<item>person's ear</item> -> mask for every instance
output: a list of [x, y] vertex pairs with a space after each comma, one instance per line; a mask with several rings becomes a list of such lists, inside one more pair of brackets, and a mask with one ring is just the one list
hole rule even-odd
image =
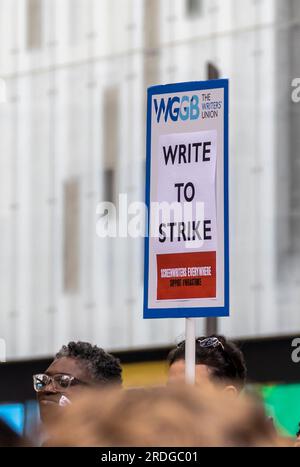
[[232, 385], [227, 385], [223, 390], [225, 394], [231, 397], [237, 397], [238, 395], [238, 391], [236, 387]]

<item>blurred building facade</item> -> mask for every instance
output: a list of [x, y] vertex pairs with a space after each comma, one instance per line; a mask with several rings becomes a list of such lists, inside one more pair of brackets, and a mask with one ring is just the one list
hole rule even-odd
[[[300, 135], [300, 105], [292, 101], [291, 79], [300, 76], [300, 57], [296, 46], [300, 43], [300, 4], [296, 0], [0, 0], [0, 77], [6, 88], [6, 102], [0, 104], [0, 337], [6, 340], [8, 358], [24, 358], [52, 354], [61, 345], [71, 339], [89, 340], [110, 349], [146, 347], [172, 343], [184, 330], [184, 320], [142, 321], [143, 265], [143, 239], [99, 239], [96, 234], [96, 205], [103, 200], [117, 202], [119, 193], [127, 193], [128, 202], [144, 200], [145, 150], [145, 99], [147, 86], [160, 83], [206, 79], [211, 65], [217, 68], [221, 76], [230, 78], [230, 172], [231, 318], [219, 320], [219, 331], [233, 337], [297, 333], [300, 329]], [[204, 322], [199, 319], [198, 332], [203, 332]]]

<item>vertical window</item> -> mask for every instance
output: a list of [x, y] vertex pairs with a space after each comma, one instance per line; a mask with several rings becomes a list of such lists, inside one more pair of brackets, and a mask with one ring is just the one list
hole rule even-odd
[[84, 37], [83, 24], [83, 19], [84, 7], [81, 0], [69, 0], [69, 16], [70, 20], [69, 22], [70, 34], [69, 36], [71, 45], [77, 45], [83, 42]]
[[145, 0], [144, 9], [144, 28], [145, 48], [154, 48], [158, 46], [159, 42], [159, 25], [160, 5], [159, 0]]
[[[210, 318], [206, 318], [206, 335], [210, 335], [217, 334], [218, 332], [218, 319], [215, 317], [208, 317]], [[213, 63], [209, 62], [208, 62], [206, 66], [206, 75], [208, 80], [219, 79], [220, 75], [220, 73], [218, 69]]]
[[104, 200], [113, 203], [115, 202], [115, 170], [118, 153], [118, 137], [119, 131], [118, 132], [119, 115], [119, 92], [117, 86], [112, 86], [106, 89], [104, 97], [104, 127], [103, 131], [104, 135], [104, 192]]
[[71, 179], [64, 183], [64, 248], [64, 288], [65, 292], [73, 293], [79, 291], [79, 231], [80, 225], [79, 218], [80, 214], [79, 197], [79, 183], [78, 179]]
[[186, 0], [186, 8], [187, 16], [192, 17], [201, 16], [203, 12], [203, 0]]
[[207, 79], [210, 80], [219, 79], [220, 77], [220, 73], [217, 67], [213, 64], [209, 62], [207, 64]]
[[151, 50], [151, 54], [144, 54], [144, 83], [146, 88], [151, 85], [159, 83], [159, 55], [158, 50], [160, 42], [160, 0], [145, 0], [144, 5], [144, 42], [146, 50]]
[[27, 49], [37, 49], [41, 47], [42, 43], [42, 0], [27, 0]]

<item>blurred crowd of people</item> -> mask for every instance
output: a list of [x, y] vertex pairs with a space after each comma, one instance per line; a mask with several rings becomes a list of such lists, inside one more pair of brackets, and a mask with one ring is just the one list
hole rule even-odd
[[71, 342], [57, 353], [51, 365], [41, 374], [33, 375], [33, 387], [37, 395], [41, 420], [38, 437], [33, 433], [31, 439], [24, 439], [16, 434], [0, 420], [0, 446], [15, 446], [116, 447], [161, 447], [165, 446], [174, 447], [231, 446], [235, 447], [282, 446], [300, 446], [300, 431], [293, 440], [278, 433], [271, 419], [266, 415], [262, 402], [244, 393], [247, 373], [245, 361], [242, 353], [235, 344], [218, 335], [196, 339], [196, 360], [195, 385], [185, 384], [185, 341], [179, 343], [168, 355], [168, 380], [165, 387], [156, 387], [123, 389], [122, 384], [122, 368], [119, 360], [99, 347], [83, 342]]

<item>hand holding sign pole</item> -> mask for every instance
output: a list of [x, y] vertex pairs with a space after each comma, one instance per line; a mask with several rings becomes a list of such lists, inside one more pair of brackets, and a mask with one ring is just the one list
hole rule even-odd
[[228, 80], [212, 80], [203, 82], [182, 83], [163, 86], [155, 86], [148, 89], [147, 133], [146, 201], [148, 209], [148, 234], [145, 239], [144, 318], [186, 318], [186, 377], [189, 382], [194, 382], [195, 364], [195, 317], [229, 316], [229, 263], [228, 240]]

